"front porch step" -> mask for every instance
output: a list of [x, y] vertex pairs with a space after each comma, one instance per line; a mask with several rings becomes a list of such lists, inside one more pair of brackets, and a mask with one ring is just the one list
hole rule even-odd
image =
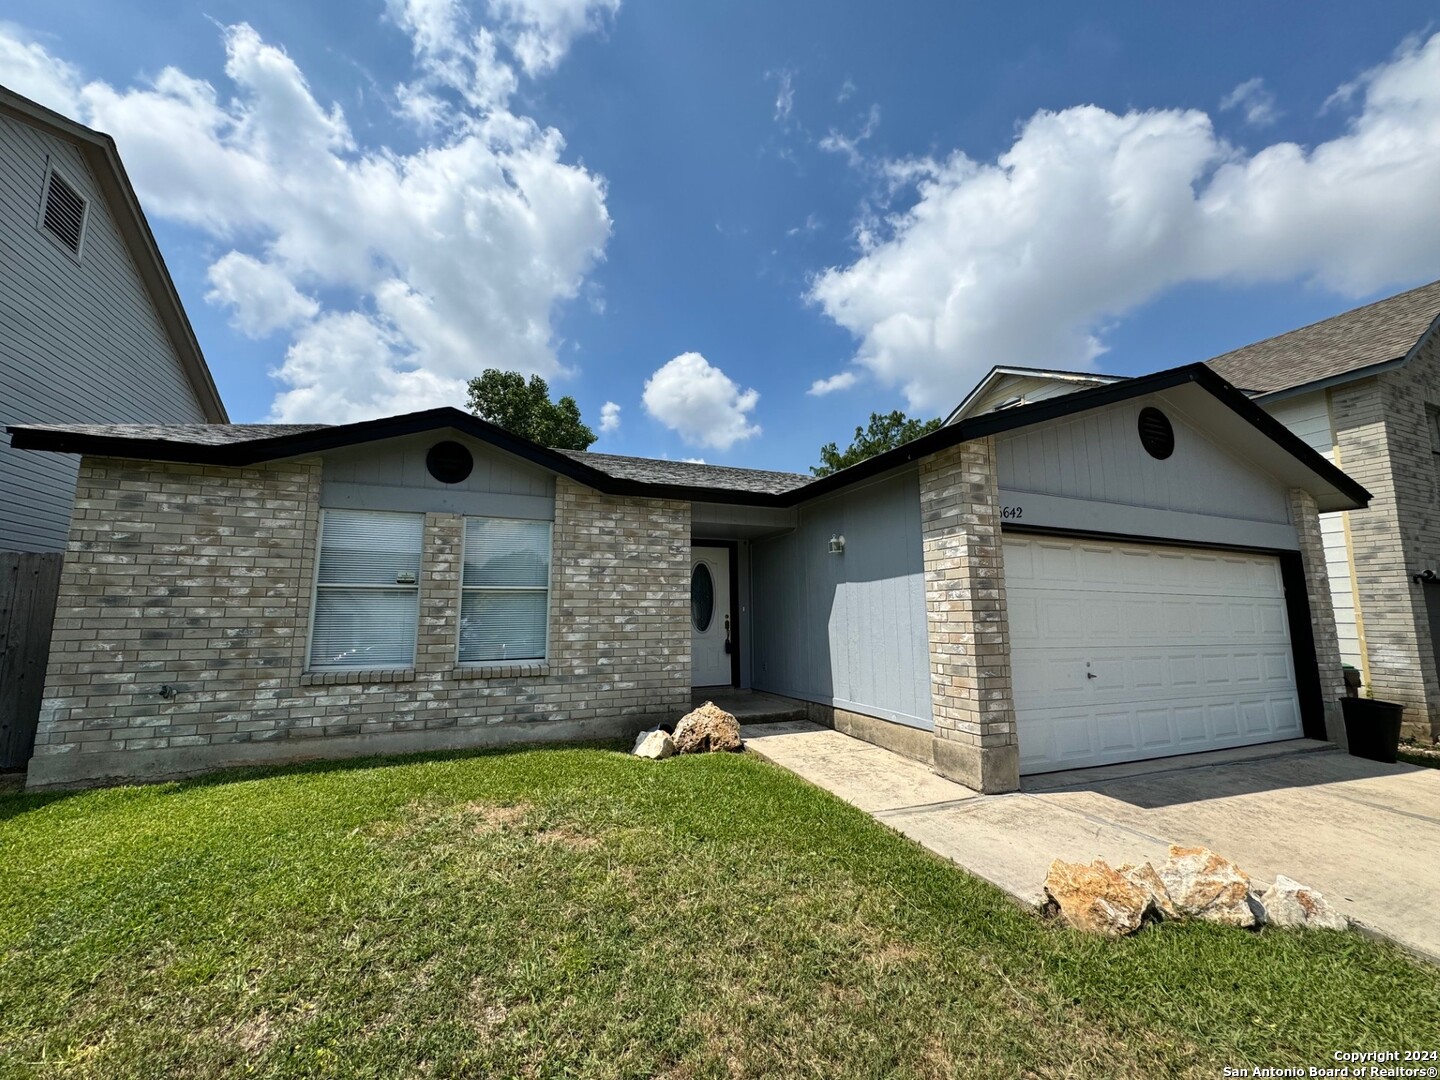
[[734, 715], [741, 724], [768, 724], [807, 719], [806, 703], [788, 698], [756, 691], [725, 688], [699, 688], [692, 691], [692, 709], [710, 700], [718, 707]]

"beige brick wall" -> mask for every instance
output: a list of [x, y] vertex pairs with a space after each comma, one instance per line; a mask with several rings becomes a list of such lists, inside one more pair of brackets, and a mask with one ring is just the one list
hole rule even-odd
[[[1349, 513], [1351, 541], [1373, 695], [1405, 704], [1405, 733], [1433, 741], [1440, 737], [1440, 683], [1427, 613], [1427, 591], [1440, 588], [1415, 584], [1410, 575], [1425, 568], [1440, 570], [1440, 460], [1432, 453], [1425, 405], [1440, 405], [1440, 351], [1433, 342], [1404, 368], [1332, 390], [1331, 405], [1341, 466], [1374, 496], [1368, 509]], [[1429, 602], [1440, 603], [1440, 591]]]
[[176, 775], [231, 764], [623, 734], [688, 708], [690, 673], [689, 609], [690, 515], [688, 502], [605, 497], [562, 478], [556, 481], [549, 661], [509, 668], [456, 666], [463, 518], [453, 514], [427, 514], [415, 668], [377, 675], [305, 671], [319, 504], [319, 459], [235, 469], [86, 458], [82, 464], [30, 783], [35, 786]]
[[938, 770], [980, 791], [1003, 791], [1018, 788], [1018, 745], [1012, 690], [994, 440], [986, 439], [963, 443], [920, 461], [920, 496], [934, 724], [933, 760]]

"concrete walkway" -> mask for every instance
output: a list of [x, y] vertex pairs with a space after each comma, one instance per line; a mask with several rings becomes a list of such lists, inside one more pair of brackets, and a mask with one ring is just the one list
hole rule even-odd
[[1022, 792], [985, 797], [941, 777], [919, 763], [832, 730], [803, 721], [742, 727], [749, 749], [834, 794], [1028, 904], [1040, 903], [1042, 883], [1051, 860], [1162, 861], [1170, 843], [1207, 846], [1234, 860], [1261, 884], [1283, 874], [1319, 889], [1340, 910], [1363, 927], [1440, 963], [1440, 924], [1435, 905], [1440, 892], [1440, 770], [1367, 762], [1310, 740], [1027, 778]]

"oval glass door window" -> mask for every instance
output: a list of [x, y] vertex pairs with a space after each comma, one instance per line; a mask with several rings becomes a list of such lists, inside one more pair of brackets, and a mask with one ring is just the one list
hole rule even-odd
[[692, 622], [695, 630], [702, 633], [707, 630], [713, 618], [715, 602], [713, 578], [707, 565], [702, 562], [695, 564], [692, 574], [691, 592], [692, 610]]

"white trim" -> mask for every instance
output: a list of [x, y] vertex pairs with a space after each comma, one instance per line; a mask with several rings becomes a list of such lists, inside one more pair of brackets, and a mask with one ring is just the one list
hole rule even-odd
[[[67, 173], [47, 157], [47, 164], [42, 186], [37, 218], [37, 229], [57, 247], [78, 264], [82, 263], [86, 240], [92, 199], [84, 193], [81, 186], [75, 183]], [[69, 187], [82, 202], [82, 213], [77, 248], [73, 251], [45, 225], [45, 211], [48, 204], [52, 177], [57, 176]]]

